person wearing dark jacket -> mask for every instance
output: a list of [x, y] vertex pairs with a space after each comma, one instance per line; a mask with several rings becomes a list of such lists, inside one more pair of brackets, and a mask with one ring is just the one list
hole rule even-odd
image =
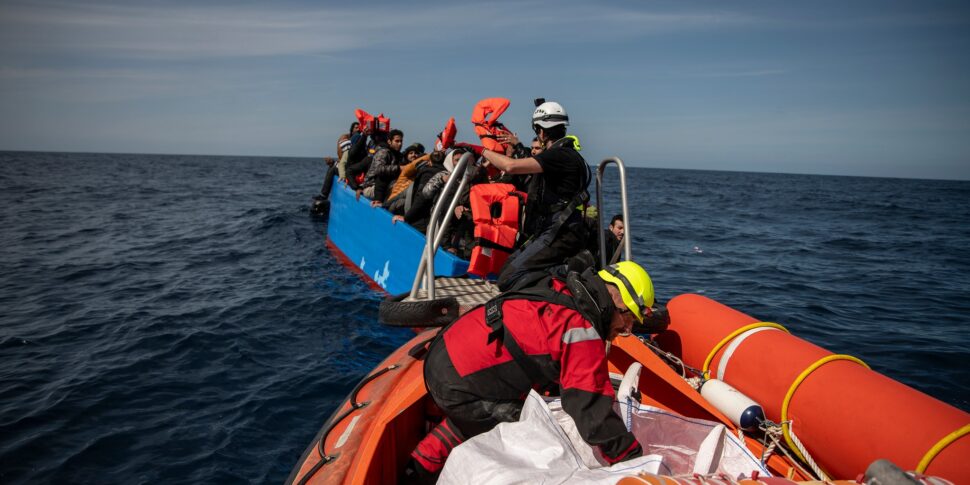
[[563, 107], [558, 103], [538, 99], [533, 116], [533, 129], [544, 148], [542, 152], [524, 159], [517, 159], [485, 149], [481, 156], [498, 169], [512, 175], [531, 174], [524, 219], [516, 249], [509, 257], [498, 278], [497, 285], [503, 291], [513, 288], [523, 276], [539, 270], [561, 272], [565, 270], [567, 260], [585, 249], [588, 241], [588, 229], [578, 208], [589, 201], [587, 189], [591, 177], [589, 169], [579, 151], [578, 139], [574, 136], [567, 136], [566, 129], [569, 119]]
[[404, 221], [422, 233], [426, 232], [433, 207], [447, 180], [450, 171], [445, 165], [445, 160], [452, 158], [457, 151], [459, 158], [461, 152], [457, 150], [445, 153], [438, 151], [431, 154], [430, 159], [431, 163], [419, 168], [414, 181], [407, 191], [411, 192], [405, 196], [409, 198], [403, 209], [402, 214], [395, 215], [392, 219], [393, 223]]
[[[612, 218], [608, 228], [604, 230], [605, 248], [605, 259], [607, 264], [611, 264], [619, 260], [620, 253], [623, 241], [625, 230], [624, 220], [622, 214], [615, 214]], [[598, 253], [598, 240], [596, 248]]]
[[362, 129], [363, 131], [351, 138], [351, 146], [348, 150], [347, 157], [347, 161], [345, 167], [346, 179], [350, 187], [355, 190], [359, 190], [372, 161], [377, 146], [382, 143], [386, 144], [387, 140], [387, 132], [381, 131], [374, 131], [371, 126], [365, 125]]
[[386, 141], [378, 142], [371, 164], [368, 168], [362, 185], [363, 195], [371, 199], [374, 206], [380, 206], [386, 198], [389, 186], [395, 181], [400, 172], [400, 163], [404, 156], [400, 152], [403, 142], [403, 134], [401, 130], [394, 129], [388, 133]]
[[643, 448], [613, 410], [614, 392], [610, 382], [604, 342], [630, 333], [634, 325], [646, 315], [654, 302], [653, 285], [645, 270], [634, 262], [625, 261], [596, 272], [590, 268], [581, 273], [570, 272], [564, 281], [543, 273], [533, 273], [529, 278], [540, 277], [534, 285], [498, 296], [484, 305], [470, 311], [445, 328], [431, 344], [425, 361], [424, 376], [429, 395], [447, 417], [416, 446], [405, 474], [408, 481], [427, 482], [436, 479], [453, 447], [472, 437], [490, 430], [499, 423], [517, 421], [526, 397], [532, 389], [556, 392], [561, 396], [563, 410], [572, 417], [581, 436], [590, 445], [598, 447], [606, 461], [611, 464], [641, 456]]

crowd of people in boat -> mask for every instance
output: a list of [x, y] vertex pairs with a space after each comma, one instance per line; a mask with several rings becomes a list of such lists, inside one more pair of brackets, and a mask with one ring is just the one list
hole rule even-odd
[[[505, 129], [497, 119], [509, 102], [501, 98], [492, 98], [481, 101], [475, 110], [491, 114], [492, 125], [488, 126], [473, 117], [473, 123], [484, 144], [455, 143], [456, 128], [453, 117], [443, 131], [437, 134], [434, 148], [429, 153], [423, 144], [416, 142], [404, 147], [405, 135], [401, 129], [390, 129], [390, 120], [382, 115], [374, 117], [361, 110], [357, 111], [358, 119], [337, 140], [337, 158], [326, 157], [328, 169], [320, 195], [315, 197], [315, 207], [325, 207], [335, 179], [356, 191], [357, 196], [369, 199], [372, 207], [381, 207], [392, 213], [392, 223], [406, 223], [422, 233], [426, 231], [434, 205], [462, 156], [469, 152], [474, 160], [467, 169], [472, 172], [471, 182], [462, 193], [441, 247], [465, 259], [470, 259], [475, 246], [483, 242], [474, 236], [472, 186], [495, 183], [497, 193], [519, 197], [525, 208], [513, 222], [518, 226], [515, 248], [547, 233], [545, 240], [535, 248], [554, 243], [549, 233], [558, 233], [561, 228], [568, 228], [569, 240], [559, 244], [545, 259], [553, 258], [575, 246], [588, 249], [595, 258], [599, 253], [596, 208], [588, 206], [589, 168], [579, 153], [581, 146], [577, 137], [565, 135], [569, 117], [559, 103], [538, 100], [536, 112], [549, 112], [534, 120], [535, 135], [527, 148], [515, 133]], [[606, 253], [608, 262], [618, 262], [623, 234], [623, 215], [617, 214], [611, 220], [606, 235]], [[513, 249], [493, 240], [500, 251]], [[511, 191], [502, 191], [505, 186], [511, 186]]]
[[[644, 448], [616, 412], [606, 356], [609, 342], [621, 335], [658, 333], [670, 322], [655, 304], [653, 283], [645, 269], [631, 260], [617, 262], [627, 229], [622, 215], [613, 216], [604, 232], [589, 211], [590, 170], [580, 153], [579, 139], [565, 132], [570, 120], [561, 104], [538, 99], [532, 118], [534, 137], [529, 148], [496, 120], [510, 104], [504, 98], [489, 98], [476, 104], [471, 120], [482, 145], [455, 143], [454, 118], [439, 135], [430, 154], [420, 142], [403, 149], [405, 134], [390, 127], [390, 119], [361, 112], [346, 134], [340, 136], [319, 200], [327, 199], [335, 179], [355, 190], [357, 195], [393, 214], [392, 223], [406, 223], [425, 233], [436, 201], [465, 154], [472, 156], [470, 187], [460, 196], [453, 223], [442, 247], [471, 260], [482, 247], [508, 254], [482, 271], [496, 275], [501, 294], [455, 318], [434, 336], [408, 351], [410, 356], [424, 359], [424, 382], [437, 417], [430, 431], [414, 448], [400, 481], [404, 483], [435, 483], [454, 447], [503, 423], [519, 420], [525, 396], [534, 391], [560, 396], [562, 409], [572, 418], [583, 441], [597, 448], [608, 465], [641, 457]], [[523, 201], [521, 214], [490, 213], [496, 199]], [[503, 241], [495, 219], [512, 219], [514, 238]], [[484, 210], [492, 235], [476, 232], [475, 212]], [[596, 258], [601, 233], [606, 242], [600, 258]]]
[[[438, 136], [431, 154], [418, 142], [404, 148], [404, 132], [391, 128], [383, 114], [375, 117], [358, 110], [358, 119], [338, 141], [338, 159], [332, 161], [321, 196], [329, 195], [334, 178], [393, 215], [392, 223], [406, 223], [425, 233], [433, 206], [464, 155], [473, 157], [469, 189], [462, 193], [443, 247], [471, 259], [469, 273], [475, 274], [476, 260], [487, 261], [478, 274], [493, 274], [502, 293], [482, 306], [472, 309], [443, 329], [427, 349], [424, 378], [429, 394], [445, 417], [414, 449], [403, 480], [410, 483], [433, 483], [454, 446], [501, 423], [516, 420], [529, 389], [544, 389], [562, 396], [563, 409], [572, 416], [583, 439], [599, 448], [608, 464], [641, 456], [641, 446], [613, 410], [613, 392], [608, 375], [604, 343], [645, 324], [654, 304], [653, 285], [645, 269], [631, 261], [617, 262], [625, 230], [623, 216], [614, 216], [605, 230], [607, 265], [596, 258], [600, 233], [596, 219], [590, 217], [588, 188], [592, 173], [580, 153], [579, 138], [567, 134], [568, 116], [561, 104], [537, 99], [531, 122], [535, 135], [529, 148], [497, 121], [510, 102], [502, 98], [490, 98], [477, 103], [471, 120], [482, 145], [453, 142], [456, 132], [452, 118]], [[475, 232], [475, 213], [485, 212], [480, 221], [491, 230]], [[510, 223], [514, 230], [504, 235], [498, 219]], [[505, 207], [521, 207], [506, 214]]]

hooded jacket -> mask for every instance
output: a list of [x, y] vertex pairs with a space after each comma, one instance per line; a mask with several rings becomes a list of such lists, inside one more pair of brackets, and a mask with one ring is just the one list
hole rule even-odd
[[426, 230], [434, 203], [443, 185], [443, 176], [449, 172], [442, 164], [429, 163], [418, 168], [412, 187], [412, 201], [410, 206], [406, 208], [404, 216], [406, 222], [422, 233]]

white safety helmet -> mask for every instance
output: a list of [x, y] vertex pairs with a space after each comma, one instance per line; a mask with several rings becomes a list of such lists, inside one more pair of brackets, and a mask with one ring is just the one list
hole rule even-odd
[[533, 115], [532, 120], [533, 125], [537, 125], [543, 128], [549, 128], [560, 125], [568, 126], [568, 116], [564, 108], [558, 102], [544, 102], [535, 108]]

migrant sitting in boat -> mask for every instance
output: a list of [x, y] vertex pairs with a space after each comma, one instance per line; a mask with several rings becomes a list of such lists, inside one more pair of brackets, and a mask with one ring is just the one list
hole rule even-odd
[[[426, 231], [433, 207], [452, 171], [464, 153], [474, 153], [476, 157], [469, 166], [470, 182], [459, 196], [454, 218], [441, 240], [442, 248], [466, 259], [485, 254], [489, 261], [471, 267], [470, 272], [481, 276], [498, 277], [498, 287], [503, 290], [511, 289], [524, 275], [538, 271], [551, 271], [563, 277], [569, 260], [584, 250], [599, 231], [591, 231], [582, 211], [589, 198], [587, 190], [591, 178], [576, 137], [567, 135], [568, 115], [559, 103], [537, 99], [531, 122], [536, 136], [527, 148], [497, 119], [509, 107], [509, 101], [503, 98], [489, 98], [476, 103], [471, 120], [484, 146], [454, 142], [457, 131], [452, 117], [438, 137], [434, 152], [425, 159], [420, 156], [424, 146], [399, 152], [404, 134], [399, 130], [390, 130], [390, 120], [382, 114], [376, 117], [357, 109], [358, 124], [338, 142], [339, 167], [343, 166], [341, 181], [369, 200], [372, 207], [385, 207], [392, 215], [392, 223], [405, 222], [421, 232]], [[516, 227], [503, 238], [478, 234], [502, 231], [499, 227], [478, 231], [482, 224], [495, 226], [495, 216], [480, 208], [476, 216], [471, 200], [472, 187], [484, 184], [511, 184], [512, 188], [504, 193], [518, 198], [526, 209], [521, 213], [501, 215], [500, 219]], [[328, 180], [334, 179], [332, 167], [328, 172]], [[498, 259], [490, 255], [497, 250]]]
[[504, 422], [517, 422], [527, 393], [533, 388], [561, 395], [563, 408], [574, 420], [583, 439], [591, 445], [598, 446], [604, 457], [611, 464], [642, 455], [642, 447], [613, 409], [614, 392], [609, 379], [605, 343], [620, 335], [628, 335], [654, 304], [653, 285], [646, 271], [635, 262], [625, 261], [596, 272], [590, 268], [581, 273], [572, 272], [563, 280], [544, 273], [527, 275], [532, 282], [525, 288], [508, 292], [469, 312], [447, 327], [431, 345], [425, 363], [424, 378], [429, 394], [446, 415], [445, 419], [420, 442], [414, 451], [406, 475], [419, 483], [433, 483], [453, 447]]
[[423, 145], [419, 143], [414, 143], [404, 150], [404, 163], [401, 167], [400, 173], [391, 188], [384, 206], [387, 210], [393, 214], [403, 214], [403, 210], [408, 199], [408, 195], [414, 192], [408, 192], [413, 184], [419, 168], [430, 163], [430, 155], [425, 154], [425, 150]]
[[[615, 263], [619, 259], [625, 227], [622, 214], [616, 214], [611, 219], [608, 229], [604, 229], [605, 251], [605, 255], [606, 259], [610, 264]], [[590, 244], [596, 244], [596, 250], [598, 253], [598, 240], [593, 239]]]
[[[392, 223], [405, 222], [422, 232], [426, 231], [427, 225], [430, 221], [431, 213], [435, 201], [440, 194], [453, 165], [450, 161], [455, 152], [444, 153], [440, 152], [433, 152], [429, 158], [431, 163], [417, 169], [414, 181], [410, 189], [412, 194], [405, 194], [406, 202], [398, 208], [401, 212], [391, 211], [395, 214], [392, 219]], [[460, 158], [461, 151], [457, 154]], [[410, 202], [406, 201], [410, 197]]]

